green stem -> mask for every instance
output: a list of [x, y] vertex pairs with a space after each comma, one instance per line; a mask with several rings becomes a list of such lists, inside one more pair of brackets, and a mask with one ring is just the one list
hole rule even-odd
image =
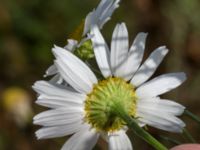
[[196, 143], [195, 139], [193, 137], [185, 127], [183, 130], [183, 135], [187, 138], [185, 139], [189, 139], [187, 140], [192, 143]]
[[185, 109], [184, 114], [191, 118], [195, 121], [200, 124], [200, 117], [195, 115], [191, 112], [187, 110], [186, 111]]
[[130, 129], [138, 136], [154, 147], [157, 150], [168, 150], [167, 148], [158, 141], [151, 135], [138, 125], [137, 121], [133, 118], [128, 115], [125, 111], [122, 111], [124, 110], [119, 108], [121, 108], [120, 106], [116, 104], [115, 111], [119, 117], [123, 119], [127, 124]]
[[173, 144], [179, 145], [182, 144], [181, 142], [173, 138], [161, 135], [159, 137], [164, 140]]

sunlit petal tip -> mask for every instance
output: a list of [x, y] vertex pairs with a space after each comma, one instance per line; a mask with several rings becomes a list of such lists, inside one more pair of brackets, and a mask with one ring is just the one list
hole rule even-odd
[[178, 79], [182, 82], [184, 82], [187, 78], [186, 74], [183, 72], [181, 72], [176, 74], [179, 74]]
[[35, 132], [35, 133], [37, 140], [45, 139], [42, 135], [41, 131], [40, 130], [40, 129]]
[[162, 55], [166, 55], [169, 51], [169, 49], [165, 46], [161, 46], [156, 49], [160, 51], [161, 51]]
[[[147, 36], [148, 36], [148, 33], [143, 32], [139, 32], [141, 33], [138, 33], [135, 39], [135, 42], [138, 42], [136, 41], [140, 42], [142, 42], [138, 44], [144, 43], [145, 44]], [[143, 46], [145, 46], [144, 44]]]
[[146, 32], [140, 32], [136, 35], [139, 36], [146, 38], [148, 35], [148, 33]]
[[56, 75], [54, 74], [58, 73], [56, 66], [54, 64], [52, 65], [46, 70], [45, 75], [43, 75], [43, 77], [47, 77], [52, 75]]
[[36, 130], [35, 135], [37, 139], [37, 140], [41, 140], [42, 139], [40, 135], [39, 136]]
[[120, 27], [123, 28], [127, 30], [127, 27], [125, 22], [122, 22], [118, 25], [122, 26]]
[[177, 128], [173, 130], [172, 128], [171, 132], [178, 133], [183, 133], [183, 131], [186, 126], [186, 124], [182, 121], [180, 119], [180, 122], [178, 126], [177, 124]]
[[55, 45], [54, 46], [52, 49], [52, 52], [56, 58], [60, 56], [62, 54], [60, 54], [63, 50], [64, 52], [64, 49]]
[[41, 82], [44, 82], [41, 80], [37, 81], [32, 85], [32, 87], [36, 92], [37, 90], [38, 85], [39, 86]]
[[54, 47], [52, 49], [54, 52], [57, 48], [59, 50], [63, 49], [64, 50], [63, 48], [58, 46], [54, 44]]

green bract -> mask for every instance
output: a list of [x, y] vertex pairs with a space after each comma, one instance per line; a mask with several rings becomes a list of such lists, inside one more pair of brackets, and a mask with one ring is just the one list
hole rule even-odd
[[74, 54], [84, 61], [90, 59], [94, 57], [94, 54], [92, 45], [91, 40], [88, 40], [86, 41], [79, 47], [75, 49]]

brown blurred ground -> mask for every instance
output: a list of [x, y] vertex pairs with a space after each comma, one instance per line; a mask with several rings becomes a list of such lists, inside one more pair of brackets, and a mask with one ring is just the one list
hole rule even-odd
[[[78, 25], [87, 14], [90, 11], [96, 6], [99, 1], [95, 0], [62, 0], [58, 1], [52, 0], [47, 1], [39, 0], [25, 1], [27, 0], [1, 0], [0, 5], [0, 100], [0, 150], [43, 150], [41, 149], [52, 150], [59, 149], [67, 138], [37, 141], [33, 133], [39, 128], [32, 125], [31, 114], [28, 121], [25, 121], [23, 126], [17, 124], [14, 118], [4, 106], [2, 95], [5, 91], [12, 87], [16, 87], [25, 90], [29, 95], [34, 113], [38, 113], [44, 109], [34, 104], [36, 94], [32, 91], [31, 86], [36, 80], [41, 80], [46, 68], [54, 61], [51, 52], [51, 47], [55, 44], [63, 47], [66, 43], [67, 37]], [[199, 99], [200, 86], [200, 0], [175, 0], [171, 1], [167, 0], [122, 0], [121, 6], [114, 14], [111, 21], [105, 25], [103, 32], [109, 41], [114, 27], [117, 22], [126, 22], [130, 33], [130, 40], [132, 41], [136, 34], [141, 31], [149, 33], [146, 49], [146, 56], [155, 48], [162, 45], [166, 45], [170, 50], [170, 52], [155, 75], [167, 72], [175, 72], [182, 71], [186, 72], [188, 79], [181, 87], [162, 97], [175, 100], [184, 105], [192, 112], [200, 116], [200, 97]], [[183, 143], [188, 141], [184, 139], [181, 135], [175, 134], [169, 134], [153, 129], [149, 129], [152, 133], [169, 147], [176, 145], [161, 139], [159, 135], [174, 137]], [[182, 117], [187, 124], [187, 128], [199, 143], [200, 141], [200, 127], [190, 119]], [[151, 148], [146, 144], [135, 137], [131, 137], [134, 144], [135, 149], [146, 150]], [[95, 149], [105, 149], [105, 142], [101, 140]]]

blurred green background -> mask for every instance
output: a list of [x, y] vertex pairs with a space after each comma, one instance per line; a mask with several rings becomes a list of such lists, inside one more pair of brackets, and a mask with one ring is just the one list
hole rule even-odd
[[[0, 3], [0, 95], [0, 150], [58, 150], [67, 138], [62, 138], [38, 141], [35, 137], [34, 132], [40, 127], [32, 125], [32, 116], [44, 110], [45, 109], [34, 104], [36, 96], [31, 87], [35, 81], [43, 79], [43, 75], [46, 70], [53, 62], [53, 57], [51, 51], [53, 44], [61, 46], [65, 45], [69, 34], [76, 28], [90, 11], [97, 6], [100, 0], [50, 0], [46, 1], [42, 0], [1, 0]], [[157, 47], [165, 44], [171, 50], [159, 68], [155, 75], [161, 74], [167, 72], [177, 72], [182, 71], [186, 72], [188, 79], [181, 87], [163, 96], [169, 99], [175, 100], [184, 105], [191, 111], [200, 116], [200, 97], [199, 99], [200, 86], [200, 0], [121, 0], [120, 6], [116, 11], [109, 22], [103, 28], [103, 32], [109, 43], [115, 24], [119, 22], [126, 22], [130, 35], [131, 43], [137, 33], [142, 31], [149, 33], [147, 41], [145, 57]], [[170, 134], [149, 127], [149, 131], [169, 147], [174, 146], [176, 142], [170, 142], [162, 138], [165, 136], [174, 137], [181, 142], [185, 143], [189, 141], [179, 134]], [[187, 117], [182, 116], [187, 125], [187, 128], [199, 143], [200, 141], [200, 126]], [[133, 142], [135, 149], [146, 150], [152, 149], [151, 147], [136, 137], [129, 134]], [[95, 149], [106, 149], [106, 143], [101, 139]]]

